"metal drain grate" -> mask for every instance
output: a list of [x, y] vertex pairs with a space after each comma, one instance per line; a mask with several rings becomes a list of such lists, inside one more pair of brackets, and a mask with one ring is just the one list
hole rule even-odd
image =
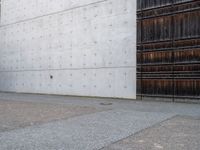
[[111, 105], [114, 103], [106, 102], [102, 102], [104, 103], [100, 103], [100, 105], [106, 106]]

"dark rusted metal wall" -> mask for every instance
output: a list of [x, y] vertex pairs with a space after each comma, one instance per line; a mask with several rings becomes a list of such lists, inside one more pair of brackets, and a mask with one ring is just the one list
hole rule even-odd
[[138, 70], [137, 81], [138, 87], [137, 91], [139, 96], [150, 96], [169, 97], [173, 100], [177, 98], [200, 99], [200, 0], [137, 0], [138, 4], [138, 8], [137, 13], [138, 17], [137, 21], [138, 31], [138, 50], [137, 54], [138, 62]]

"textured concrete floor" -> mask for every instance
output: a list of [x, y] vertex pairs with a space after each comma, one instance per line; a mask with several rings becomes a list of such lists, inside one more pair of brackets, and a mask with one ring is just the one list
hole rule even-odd
[[[180, 148], [191, 149], [200, 149], [198, 141], [200, 136], [198, 131], [200, 131], [199, 123], [200, 113], [200, 105], [196, 104], [165, 103], [159, 102], [150, 102], [134, 101], [110, 99], [83, 98], [77, 97], [55, 96], [24, 94], [18, 94], [0, 93], [0, 150], [36, 150], [76, 150], [111, 149], [120, 149], [124, 150], [131, 149], [151, 150], [162, 149], [177, 149], [174, 146], [178, 144]], [[186, 117], [177, 117], [177, 115], [182, 116], [188, 116]]]
[[162, 114], [138, 112], [122, 110], [112, 110], [108, 111], [102, 112], [76, 117], [66, 120], [44, 124], [39, 126], [36, 126], [14, 130], [7, 132], [0, 133], [0, 149], [5, 150], [19, 149], [22, 150], [56, 150], [64, 149], [69, 150], [88, 150], [99, 149], [114, 142], [127, 137], [141, 130], [151, 126], [161, 121], [171, 117], [171, 114]]
[[103, 150], [160, 150], [158, 149], [165, 150], [199, 150], [200, 148], [200, 118], [186, 117], [176, 116], [178, 117], [173, 117], [173, 118], [155, 126], [138, 133], [125, 139], [110, 145], [102, 149]]

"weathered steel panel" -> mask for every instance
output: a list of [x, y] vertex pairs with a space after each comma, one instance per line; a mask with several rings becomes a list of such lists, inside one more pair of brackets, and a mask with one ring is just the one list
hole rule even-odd
[[137, 22], [138, 30], [138, 51], [137, 55], [138, 67], [138, 88], [137, 90], [139, 95], [148, 96], [156, 96], [176, 98], [193, 98], [200, 99], [200, 88], [199, 84], [200, 80], [200, 30], [199, 26], [200, 22], [200, 1], [186, 0], [159, 0], [155, 1], [147, 0], [138, 0], [138, 11], [137, 13], [138, 17]]

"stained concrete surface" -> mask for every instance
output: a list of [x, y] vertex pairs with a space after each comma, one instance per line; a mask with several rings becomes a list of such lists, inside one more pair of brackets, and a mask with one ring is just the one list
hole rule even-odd
[[178, 117], [173, 117], [173, 118], [155, 126], [138, 133], [125, 139], [110, 145], [109, 146], [102, 149], [103, 150], [199, 150], [200, 148], [200, 118], [177, 116]]
[[[29, 149], [46, 150], [61, 150], [59, 149], [76, 150], [111, 149], [123, 149], [125, 150], [133, 148], [150, 149], [168, 149], [172, 148], [167, 146], [178, 144], [187, 149], [188, 147], [196, 149], [199, 148], [199, 144], [197, 140], [199, 139], [199, 132], [200, 105], [196, 104], [171, 103], [161, 102], [134, 101], [130, 100], [90, 98], [63, 96], [40, 95], [28, 94], [0, 93], [0, 128], [0, 150], [25, 150]], [[142, 146], [137, 143], [145, 141]], [[176, 117], [180, 115], [185, 117]]]
[[0, 93], [0, 99], [5, 100], [19, 101], [30, 102], [40, 102], [38, 103], [45, 102], [54, 104], [71, 105], [86, 106], [90, 106], [98, 108], [105, 108], [105, 107], [105, 106], [100, 105], [100, 103], [112, 103], [112, 105], [106, 106], [107, 107], [106, 108], [113, 109], [119, 109], [132, 110], [142, 112], [154, 112], [161, 113], [159, 112], [168, 113], [173, 113], [178, 115], [195, 116], [199, 116], [200, 114], [200, 105], [196, 104], [175, 103], [158, 101], [154, 102], [151, 98], [151, 101], [129, 100], [118, 99], [100, 98], [79, 97], [67, 96], [45, 95], [29, 94], [21, 94], [11, 93], [13, 94], [7, 93]]
[[102, 111], [104, 109], [97, 109], [94, 107], [78, 106], [68, 105], [56, 104], [42, 103], [26, 102], [14, 101], [16, 102], [10, 101], [2, 101], [1, 99], [0, 104], [0, 132], [2, 131], [6, 131], [18, 128], [46, 123], [52, 121], [57, 121], [62, 119], [66, 119], [77, 116], [85, 114], [94, 113], [98, 111]]

